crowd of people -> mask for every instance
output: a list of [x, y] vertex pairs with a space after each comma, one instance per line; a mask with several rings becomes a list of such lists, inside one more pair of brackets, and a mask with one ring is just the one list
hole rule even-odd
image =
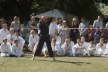
[[[49, 32], [51, 43], [52, 48], [54, 55], [59, 56], [106, 56], [107, 58], [108, 54], [108, 23], [106, 22], [105, 24], [104, 19], [102, 16], [98, 16], [96, 20], [95, 19], [93, 23], [91, 23], [84, 17], [83, 17], [80, 19], [76, 16], [72, 18], [70, 22], [66, 19], [63, 19], [51, 18], [51, 21], [49, 27]], [[0, 31], [0, 56], [13, 56], [20, 57], [24, 55], [24, 46], [27, 45], [28, 49], [32, 53], [37, 50], [36, 49], [39, 41], [39, 34], [40, 30], [39, 30], [38, 26], [41, 20], [45, 18], [46, 19], [47, 17], [42, 16], [38, 22], [36, 21], [35, 16], [31, 16], [31, 17], [25, 27], [22, 23], [21, 25], [20, 18], [17, 16], [16, 15], [13, 19], [13, 20], [10, 25], [8, 24], [7, 23], [5, 19], [0, 19], [1, 28]], [[47, 47], [45, 42], [44, 44], [41, 55], [48, 56], [48, 52]]]

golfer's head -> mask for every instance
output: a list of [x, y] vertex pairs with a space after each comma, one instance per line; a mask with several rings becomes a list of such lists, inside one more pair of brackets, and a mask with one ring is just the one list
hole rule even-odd
[[41, 16], [40, 21], [46, 21], [47, 17], [45, 16]]

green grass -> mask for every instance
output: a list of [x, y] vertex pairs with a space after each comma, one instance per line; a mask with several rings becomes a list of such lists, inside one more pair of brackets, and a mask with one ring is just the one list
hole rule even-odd
[[48, 58], [40, 57], [37, 59], [34, 60], [36, 61], [32, 61], [31, 56], [24, 56], [26, 57], [18, 58], [14, 58], [16, 57], [10, 58], [0, 58], [0, 72], [108, 72], [108, 58], [94, 57], [57, 57], [56, 60], [58, 61], [54, 62], [53, 63], [52, 58]]

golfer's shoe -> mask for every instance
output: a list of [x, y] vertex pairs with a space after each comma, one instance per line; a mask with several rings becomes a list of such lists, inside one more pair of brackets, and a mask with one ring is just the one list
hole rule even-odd
[[53, 61], [56, 61], [55, 57], [53, 57]]
[[33, 55], [32, 59], [34, 62], [35, 56], [35, 55]]

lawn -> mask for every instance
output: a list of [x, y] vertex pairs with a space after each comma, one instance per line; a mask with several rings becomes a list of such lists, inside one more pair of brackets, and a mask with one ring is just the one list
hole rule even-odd
[[53, 63], [52, 58], [37, 57], [39, 58], [34, 60], [36, 61], [32, 61], [30, 54], [29, 56], [27, 56], [20, 58], [14, 58], [16, 57], [10, 58], [0, 58], [0, 72], [108, 72], [108, 58], [100, 57], [56, 57], [56, 60], [58, 60], [54, 62]]

